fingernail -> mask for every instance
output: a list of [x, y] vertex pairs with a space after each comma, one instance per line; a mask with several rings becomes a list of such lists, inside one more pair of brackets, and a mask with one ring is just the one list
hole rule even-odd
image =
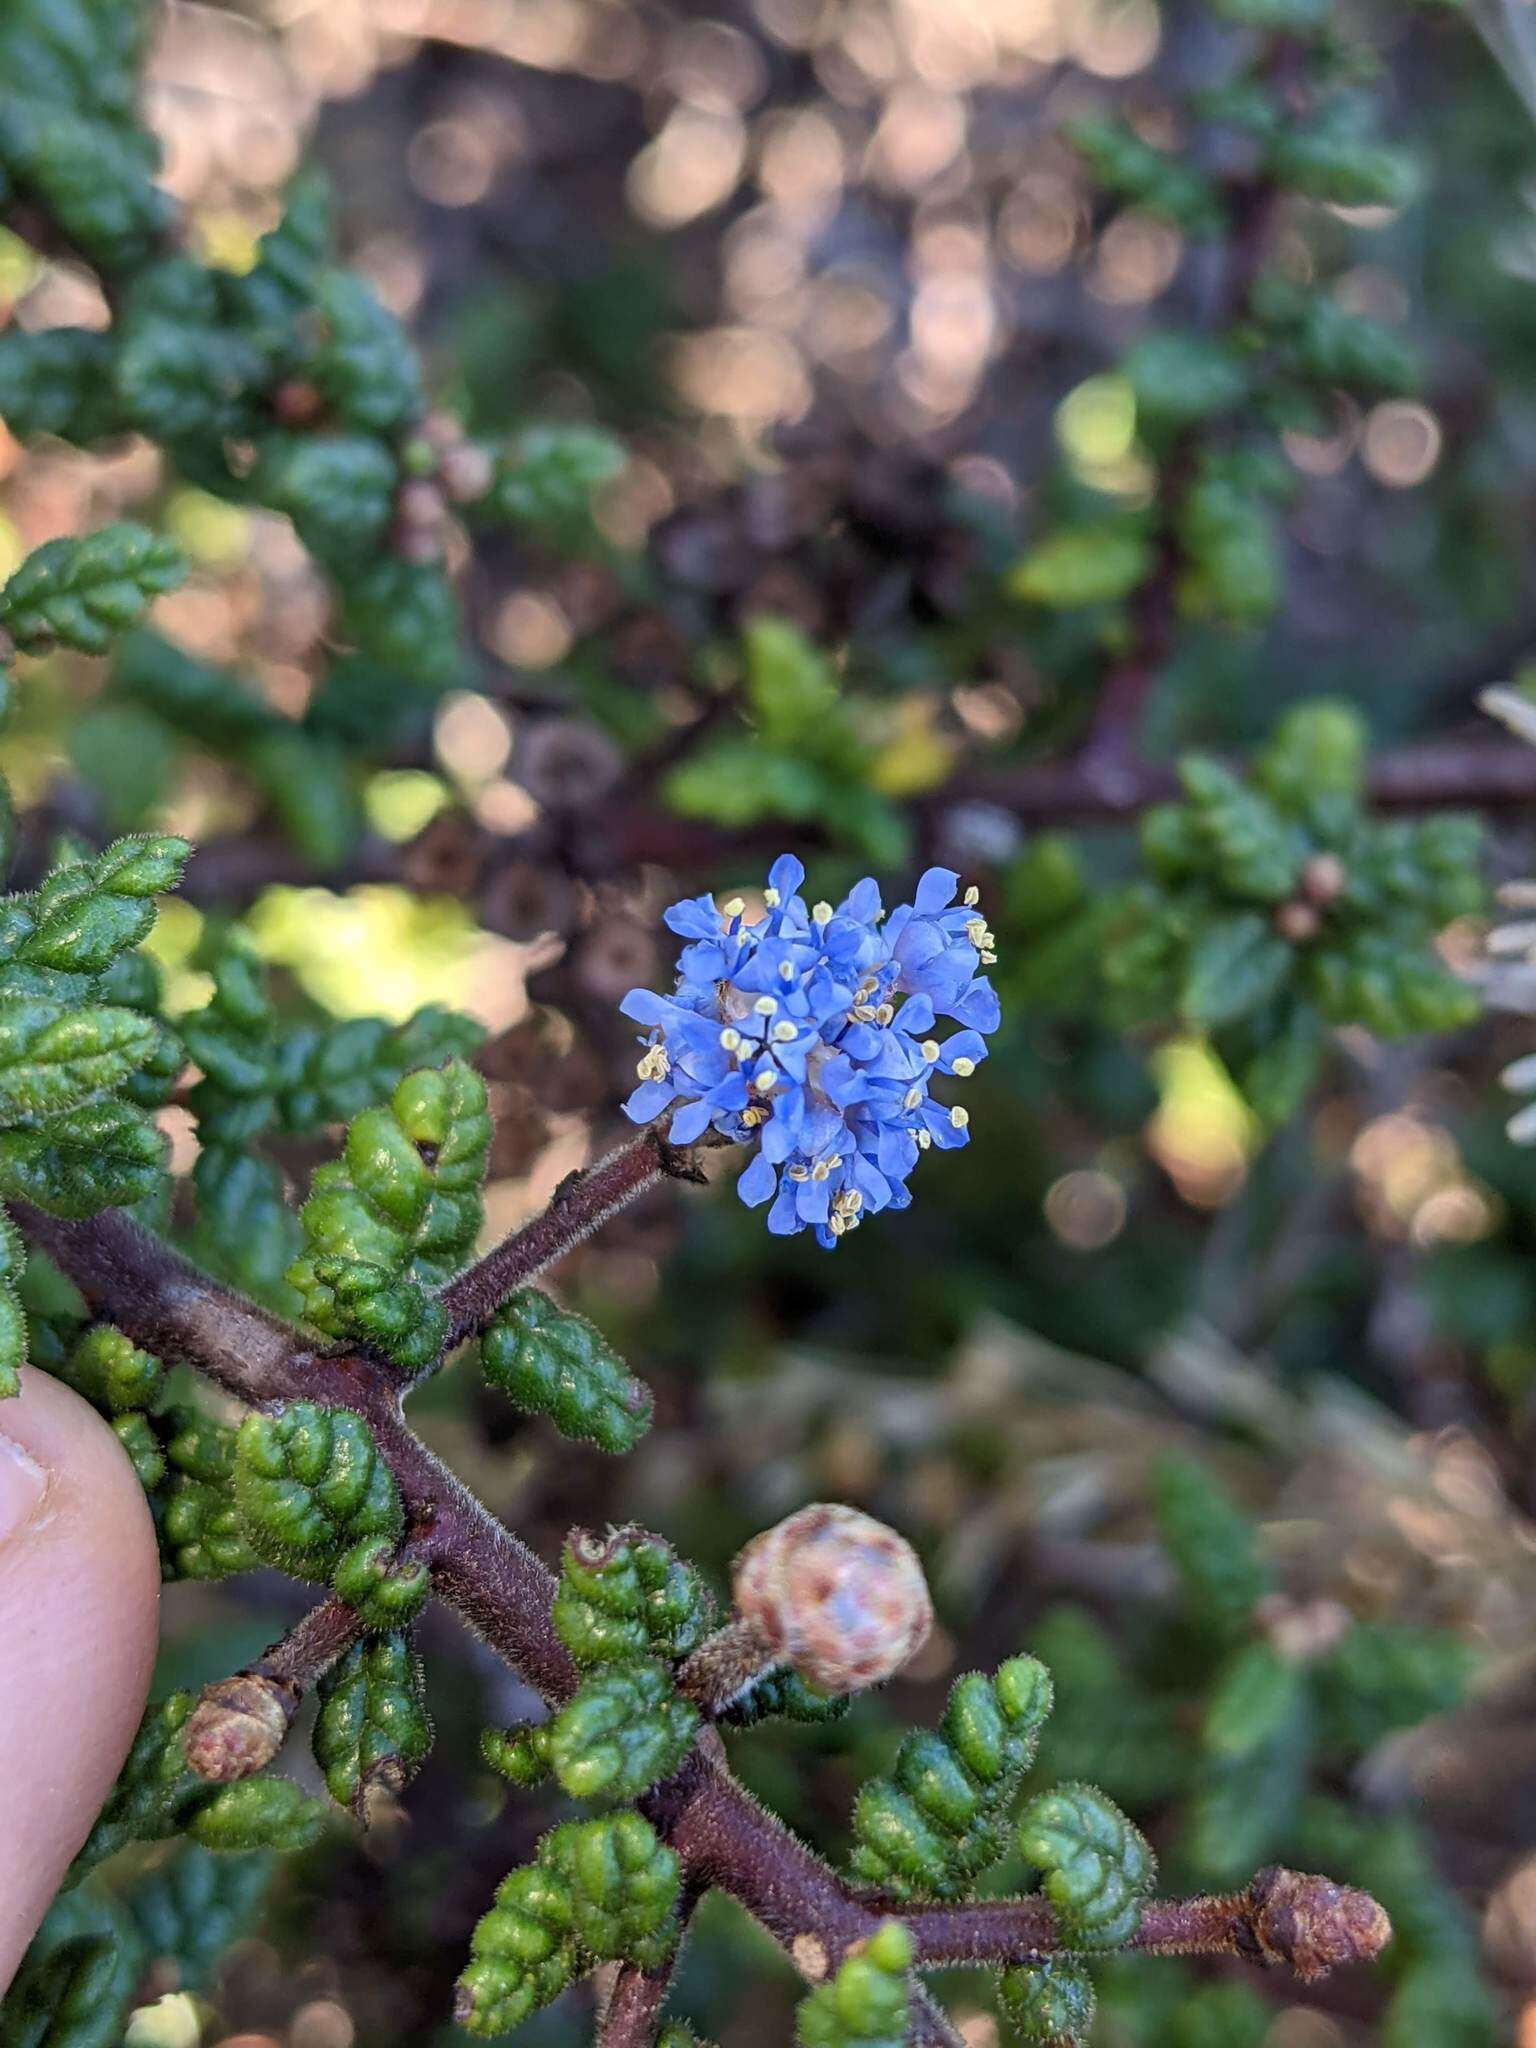
[[42, 1499], [46, 1484], [46, 1474], [33, 1458], [9, 1437], [0, 1433], [0, 1546], [19, 1533], [30, 1520]]

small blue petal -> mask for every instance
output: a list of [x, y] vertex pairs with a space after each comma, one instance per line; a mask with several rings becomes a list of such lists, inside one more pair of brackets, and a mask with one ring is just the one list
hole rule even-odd
[[775, 1168], [759, 1150], [737, 1180], [737, 1193], [742, 1202], [749, 1207], [757, 1207], [773, 1197], [777, 1188], [778, 1178]]
[[920, 878], [915, 891], [913, 907], [918, 916], [930, 916], [948, 907], [957, 893], [960, 878], [958, 872], [939, 867], [934, 867], [927, 870]]

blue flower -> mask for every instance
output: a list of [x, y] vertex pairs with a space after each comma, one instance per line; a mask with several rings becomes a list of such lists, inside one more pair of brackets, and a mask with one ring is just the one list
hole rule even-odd
[[[861, 880], [838, 907], [821, 901], [809, 909], [798, 892], [805, 869], [786, 854], [770, 870], [763, 915], [749, 924], [740, 898], [718, 907], [708, 895], [680, 902], [665, 912], [666, 925], [684, 941], [672, 995], [633, 989], [620, 1007], [644, 1029], [640, 1082], [624, 1108], [640, 1124], [671, 1111], [670, 1138], [686, 1145], [710, 1130], [757, 1147], [737, 1186], [749, 1207], [769, 1203], [768, 1227], [779, 1235], [811, 1227], [829, 1249], [868, 1212], [908, 1206], [907, 1180], [922, 1150], [955, 1148], [968, 1142], [967, 1112], [932, 1099], [935, 1076], [966, 1078], [986, 1054], [985, 1036], [999, 1024], [997, 996], [979, 968], [996, 958], [973, 888], [958, 903], [959, 875], [936, 867], [922, 875], [913, 901], [885, 914], [876, 882]], [[932, 1035], [940, 1017], [960, 1026], [941, 1041]]]

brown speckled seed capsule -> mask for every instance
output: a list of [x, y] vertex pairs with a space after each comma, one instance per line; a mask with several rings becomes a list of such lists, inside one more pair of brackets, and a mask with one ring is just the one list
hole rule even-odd
[[817, 1688], [834, 1694], [881, 1684], [908, 1662], [928, 1639], [934, 1617], [922, 1568], [911, 1546], [896, 1532], [862, 1512], [841, 1505], [817, 1504], [805, 1507], [749, 1543], [736, 1561], [732, 1599], [743, 1621], [752, 1625], [775, 1655]]
[[189, 1767], [206, 1782], [223, 1783], [238, 1781], [266, 1767], [281, 1746], [300, 1700], [298, 1687], [254, 1673], [241, 1673], [206, 1687], [185, 1726], [184, 1747]]

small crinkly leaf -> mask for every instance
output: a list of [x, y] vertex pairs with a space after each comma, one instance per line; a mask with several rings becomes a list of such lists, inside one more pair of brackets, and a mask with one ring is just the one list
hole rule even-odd
[[138, 1011], [112, 1006], [73, 1007], [45, 997], [20, 995], [0, 1000], [0, 1122], [13, 1123], [21, 1118], [64, 1110], [124, 1082], [156, 1049], [157, 1031], [154, 1021]]
[[1019, 1852], [1044, 1873], [1043, 1889], [1052, 1907], [1063, 1943], [1072, 1948], [1091, 1950], [1119, 1947], [1131, 1938], [1139, 1922], [1142, 1898], [1150, 1891], [1156, 1870], [1151, 1850], [1135, 1825], [1096, 1787], [1067, 1783], [1030, 1801], [1019, 1821]]
[[[18, 991], [60, 994], [61, 984], [46, 980], [47, 975], [101, 976], [150, 933], [156, 918], [155, 896], [174, 889], [191, 848], [177, 837], [139, 834], [117, 839], [92, 859], [67, 860], [54, 868], [30, 895], [7, 898], [0, 908], [0, 966], [7, 984]], [[81, 984], [62, 984], [62, 991], [73, 995]]]
[[197, 1990], [227, 1948], [248, 1930], [272, 1875], [272, 1859], [261, 1851], [241, 1856], [217, 1855], [189, 1840], [137, 1881], [127, 1901], [148, 1965], [174, 1966], [175, 1979], [184, 1990]]
[[341, 1159], [316, 1171], [301, 1219], [309, 1249], [289, 1270], [288, 1281], [302, 1294], [306, 1317], [328, 1336], [360, 1338], [408, 1370], [430, 1363], [440, 1349], [446, 1329], [445, 1313], [429, 1293], [458, 1269], [472, 1248], [483, 1214], [481, 1191], [491, 1135], [484, 1082], [463, 1060], [450, 1059], [444, 1067], [407, 1072], [394, 1087], [388, 1104], [365, 1109], [350, 1123]]
[[26, 1247], [14, 1224], [0, 1211], [0, 1400], [19, 1393], [19, 1374], [28, 1357], [28, 1335], [26, 1315], [15, 1287], [26, 1265]]
[[314, 1754], [334, 1800], [362, 1816], [369, 1793], [376, 1788], [395, 1795], [402, 1791], [430, 1749], [432, 1733], [425, 1701], [421, 1664], [404, 1632], [355, 1643], [319, 1683], [320, 1708], [313, 1735]]
[[343, 1554], [331, 1576], [332, 1590], [353, 1609], [366, 1632], [390, 1634], [404, 1627], [416, 1616], [428, 1595], [430, 1571], [424, 1560], [405, 1561], [397, 1557], [395, 1544], [386, 1537], [366, 1538]]
[[1022, 1656], [1006, 1661], [992, 1677], [972, 1672], [955, 1681], [938, 1731], [916, 1730], [902, 1742], [892, 1776], [872, 1778], [861, 1790], [855, 1807], [852, 1870], [859, 1879], [895, 1896], [958, 1897], [968, 1892], [976, 1876], [1005, 1852], [1008, 1816], [1024, 1774], [1029, 1769], [1053, 1699], [1049, 1674], [1035, 1658]]
[[205, 1848], [222, 1852], [243, 1852], [260, 1849], [289, 1852], [313, 1843], [325, 1820], [323, 1803], [310, 1797], [295, 1782], [278, 1776], [259, 1776], [219, 1787], [212, 1798], [197, 1807], [186, 1826], [191, 1838]]
[[154, 597], [177, 586], [185, 576], [185, 561], [173, 542], [138, 525], [126, 522], [103, 527], [79, 540], [59, 539], [45, 543], [26, 559], [0, 591], [0, 624], [20, 648], [40, 653], [59, 642], [94, 655], [105, 652], [115, 636], [136, 621]]
[[634, 1811], [624, 1811], [586, 1822], [570, 1822], [554, 1830], [540, 1846], [539, 1860], [568, 1879], [574, 1930], [583, 1949], [600, 1960], [626, 1958], [651, 1968], [671, 1953], [677, 1937], [676, 1909], [680, 1886], [680, 1864], [675, 1852], [661, 1841], [650, 1823]]
[[459, 1979], [453, 2014], [459, 2025], [474, 2035], [490, 2038], [504, 2034], [561, 1993], [577, 1974], [581, 1958], [575, 1931], [572, 1887], [567, 1877], [538, 1861], [511, 1871], [498, 1888], [493, 1905], [474, 1929], [469, 1962]]
[[136, 1346], [122, 1331], [107, 1323], [92, 1324], [77, 1340], [59, 1374], [85, 1398], [107, 1414], [120, 1415], [152, 1408], [160, 1397], [165, 1371], [159, 1359]]
[[699, 1725], [698, 1709], [676, 1692], [670, 1668], [657, 1659], [601, 1670], [588, 1677], [552, 1722], [549, 1758], [561, 1787], [574, 1798], [633, 1799], [680, 1765]]
[[368, 1423], [348, 1410], [325, 1410], [312, 1403], [297, 1402], [275, 1415], [247, 1415], [238, 1432], [233, 1479], [235, 1500], [247, 1540], [263, 1559], [300, 1576], [323, 1578], [349, 1547], [370, 1536], [398, 1536], [402, 1512], [395, 1480], [379, 1455]]
[[908, 2039], [911, 1937], [899, 1921], [886, 1921], [868, 1941], [844, 1960], [833, 1978], [800, 2003], [796, 2017], [796, 2038], [803, 2048], [903, 2048]]
[[581, 1315], [562, 1308], [538, 1289], [526, 1288], [513, 1295], [498, 1312], [480, 1342], [485, 1376], [526, 1412], [547, 1414], [563, 1435], [590, 1442], [612, 1455], [632, 1451], [649, 1425], [652, 1404], [648, 1388], [628, 1370], [597, 1327]]
[[10, 1989], [0, 2001], [0, 2038], [8, 2048], [119, 2048], [125, 2014], [142, 1969], [143, 1953], [132, 1929], [113, 1902], [91, 1894], [75, 1893], [56, 1900], [28, 1949]]
[[1034, 1965], [1021, 1965], [1000, 1974], [997, 1999], [1020, 2048], [1082, 2048], [1092, 2024], [1096, 2002], [1094, 1986], [1086, 1970], [1071, 1958], [1053, 1957]]
[[563, 1552], [561, 1578], [552, 1609], [553, 1624], [562, 1642], [578, 1665], [592, 1666], [658, 1657], [677, 1660], [691, 1653], [703, 1640], [713, 1622], [713, 1603], [697, 1572], [677, 1558], [668, 1543], [644, 1530], [633, 1526], [609, 1530], [605, 1535], [573, 1530]]
[[167, 1142], [149, 1117], [135, 1106], [119, 1100], [109, 1099], [82, 1105], [28, 1127], [0, 1132], [0, 1198], [27, 1200], [53, 1214], [71, 1219], [89, 1216], [105, 1207], [135, 1203], [156, 1191], [163, 1170]]

